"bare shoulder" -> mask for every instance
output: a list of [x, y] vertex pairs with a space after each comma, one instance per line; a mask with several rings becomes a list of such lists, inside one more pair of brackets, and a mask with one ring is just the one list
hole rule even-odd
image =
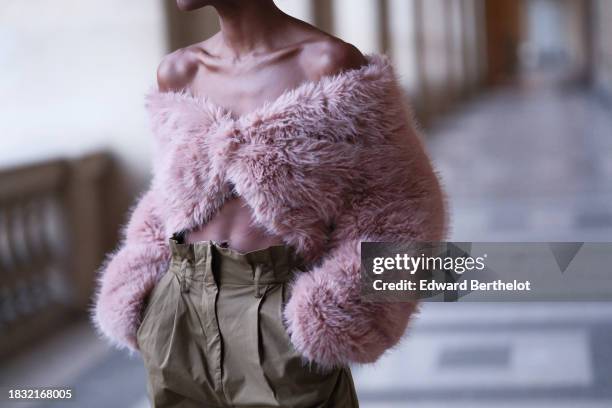
[[322, 77], [341, 73], [342, 71], [359, 68], [367, 63], [365, 56], [353, 45], [331, 36], [326, 36], [306, 45], [302, 53], [302, 65], [307, 77], [311, 80], [316, 80]]
[[180, 49], [169, 54], [164, 57], [158, 67], [157, 72], [158, 89], [163, 92], [174, 91], [179, 91], [185, 89], [192, 81], [198, 70], [198, 62], [196, 45]]

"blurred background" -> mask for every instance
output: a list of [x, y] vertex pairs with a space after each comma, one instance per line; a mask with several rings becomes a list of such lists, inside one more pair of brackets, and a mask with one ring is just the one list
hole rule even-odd
[[[2, 0], [0, 8], [0, 308], [0, 406], [9, 406], [5, 390], [16, 387], [51, 386], [72, 388], [76, 399], [71, 403], [19, 403], [15, 406], [147, 407], [142, 361], [111, 349], [95, 335], [87, 320], [95, 273], [105, 253], [114, 248], [128, 208], [150, 180], [151, 138], [142, 96], [155, 82], [155, 70], [164, 53], [211, 36], [219, 27], [213, 10], [185, 14], [177, 11], [173, 1]], [[612, 231], [612, 0], [277, 0], [282, 9], [356, 45], [363, 52], [386, 52], [392, 57], [447, 192], [451, 215], [451, 241], [611, 241]], [[437, 407], [612, 407], [612, 303], [466, 304], [425, 304], [403, 344], [372, 367], [355, 367], [354, 374], [363, 408]]]

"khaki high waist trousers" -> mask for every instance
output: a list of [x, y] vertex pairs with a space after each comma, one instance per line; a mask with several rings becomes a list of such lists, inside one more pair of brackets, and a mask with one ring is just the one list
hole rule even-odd
[[243, 254], [214, 241], [208, 241], [186, 244], [175, 233], [169, 241], [172, 255], [169, 269], [151, 292], [137, 336], [137, 340], [147, 369], [149, 398], [153, 408], [175, 407], [222, 408], [228, 407], [347, 408], [359, 407], [350, 370], [346, 367], [325, 372], [315, 364], [306, 364], [301, 356], [292, 346], [282, 319], [282, 309], [288, 297], [288, 284], [296, 270], [300, 269], [300, 261], [290, 246], [276, 245]]

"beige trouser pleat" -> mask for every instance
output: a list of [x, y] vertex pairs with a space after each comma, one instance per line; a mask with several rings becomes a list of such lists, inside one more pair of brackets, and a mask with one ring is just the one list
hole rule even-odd
[[300, 262], [289, 247], [277, 246], [242, 254], [210, 241], [184, 245], [171, 238], [172, 259], [170, 268], [152, 292], [137, 337], [147, 371], [149, 396], [153, 407], [269, 407], [306, 408], [331, 407], [354, 408], [358, 404], [350, 371], [347, 367], [326, 372], [316, 365], [305, 365], [301, 356], [293, 347], [282, 321], [282, 309], [287, 300], [287, 285]]

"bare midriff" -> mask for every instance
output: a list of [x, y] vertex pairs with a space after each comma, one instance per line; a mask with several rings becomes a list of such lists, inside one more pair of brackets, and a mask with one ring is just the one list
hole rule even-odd
[[231, 248], [239, 252], [243, 253], [265, 248], [274, 245], [280, 245], [284, 243], [279, 236], [269, 234], [264, 228], [254, 224], [252, 210], [242, 197], [235, 197], [225, 202], [219, 211], [215, 214], [211, 220], [201, 227], [192, 230], [185, 234], [185, 239], [186, 243], [193, 243], [203, 241], [215, 241]]

